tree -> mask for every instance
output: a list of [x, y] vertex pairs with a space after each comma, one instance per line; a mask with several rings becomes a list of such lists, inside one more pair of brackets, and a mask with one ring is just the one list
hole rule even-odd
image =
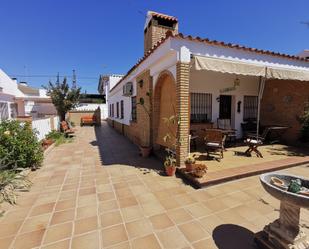
[[47, 95], [51, 97], [52, 102], [54, 105], [56, 109], [61, 121], [65, 120], [65, 117], [66, 113], [77, 106], [79, 101], [81, 88], [70, 87], [65, 77], [62, 83], [60, 83], [58, 79], [57, 82], [53, 84], [50, 80], [47, 86], [43, 87], [47, 90]]

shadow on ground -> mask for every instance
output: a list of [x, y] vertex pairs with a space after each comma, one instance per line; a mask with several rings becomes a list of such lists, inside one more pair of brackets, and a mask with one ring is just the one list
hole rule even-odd
[[102, 164], [102, 165], [106, 166], [113, 165], [123, 165], [135, 167], [140, 169], [144, 174], [148, 174], [152, 171], [156, 171], [159, 175], [164, 175], [163, 166], [161, 162], [156, 158], [152, 156], [148, 158], [141, 158], [138, 147], [121, 134], [116, 131], [112, 128], [104, 121], [101, 126], [94, 127], [95, 131], [96, 140], [89, 143], [93, 146], [97, 146], [98, 148]]
[[213, 231], [213, 239], [218, 249], [257, 249], [257, 247], [254, 242], [254, 233], [251, 231], [243, 227], [237, 225], [231, 224], [222, 224], [224, 225], [217, 226]]

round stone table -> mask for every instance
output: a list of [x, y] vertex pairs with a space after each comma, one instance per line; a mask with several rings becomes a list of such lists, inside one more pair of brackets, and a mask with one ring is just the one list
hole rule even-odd
[[267, 192], [274, 197], [280, 200], [280, 215], [278, 219], [264, 227], [264, 230], [255, 235], [255, 240], [260, 248], [275, 249], [309, 249], [309, 242], [306, 235], [302, 230], [299, 223], [300, 221], [300, 208], [309, 208], [309, 196], [302, 195], [289, 192], [286, 190], [276, 186], [271, 183], [271, 178], [276, 177], [282, 180], [286, 187], [293, 179], [300, 179], [302, 182], [302, 186], [309, 188], [309, 180], [298, 176], [289, 175], [274, 173], [268, 173], [260, 176], [260, 180], [262, 185]]

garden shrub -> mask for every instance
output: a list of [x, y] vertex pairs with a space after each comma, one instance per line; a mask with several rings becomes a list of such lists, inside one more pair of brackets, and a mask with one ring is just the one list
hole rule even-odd
[[0, 157], [2, 160], [2, 164], [7, 166], [5, 167], [8, 169], [25, 168], [29, 167], [34, 168], [41, 166], [43, 159], [43, 151], [41, 146], [36, 136], [36, 133], [32, 129], [29, 123], [23, 123], [13, 120], [9, 121], [4, 121], [0, 123]]
[[301, 118], [302, 127], [301, 130], [301, 141], [305, 142], [309, 142], [309, 109], [305, 111]]

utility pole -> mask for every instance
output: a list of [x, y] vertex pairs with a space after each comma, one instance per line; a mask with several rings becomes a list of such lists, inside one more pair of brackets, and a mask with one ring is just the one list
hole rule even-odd
[[56, 83], [59, 84], [60, 82], [59, 72], [58, 71]]
[[76, 89], [77, 87], [76, 76], [75, 69], [73, 69], [72, 85], [72, 88]]

